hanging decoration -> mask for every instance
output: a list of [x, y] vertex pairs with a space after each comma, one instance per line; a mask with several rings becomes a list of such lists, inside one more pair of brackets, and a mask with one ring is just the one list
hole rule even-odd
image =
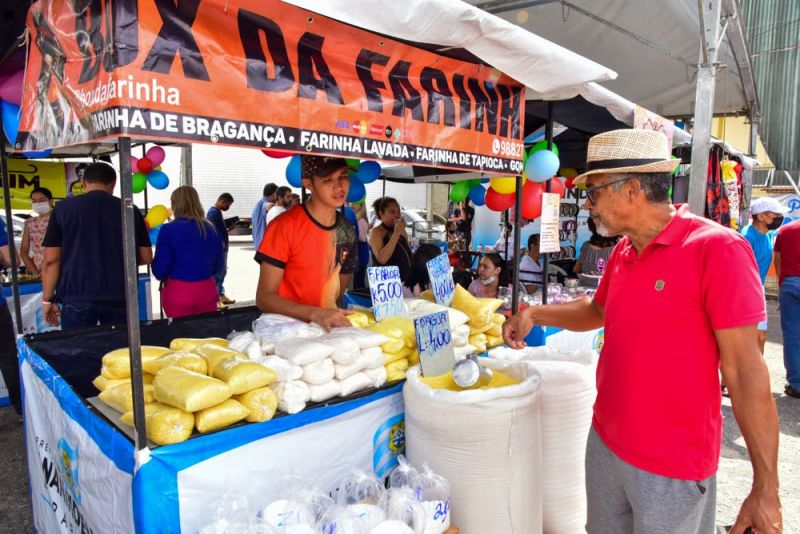
[[515, 193], [505, 194], [499, 193], [491, 187], [486, 191], [485, 198], [485, 204], [488, 209], [495, 211], [504, 211], [514, 206], [515, 200]]
[[537, 182], [545, 181], [556, 174], [560, 166], [559, 157], [552, 151], [546, 150], [540, 150], [530, 155], [525, 165], [525, 172], [527, 179]]
[[152, 207], [145, 216], [145, 222], [148, 229], [151, 244], [155, 245], [157, 241], [161, 226], [165, 223], [169, 216], [169, 211], [167, 207], [159, 204]]
[[516, 192], [516, 178], [512, 177], [496, 177], [490, 179], [490, 187], [498, 193], [503, 194], [508, 194]]
[[148, 184], [154, 188], [160, 190], [166, 189], [169, 185], [169, 178], [161, 169], [161, 165], [165, 159], [166, 155], [165, 150], [159, 146], [154, 146], [147, 150], [144, 157], [138, 158], [131, 156], [131, 168], [133, 172], [132, 179], [132, 189], [133, 193], [139, 193], [143, 191]]
[[523, 218], [533, 220], [541, 216], [542, 204], [542, 196], [544, 189], [540, 183], [528, 181], [523, 185], [521, 211]]
[[561, 177], [555, 176], [550, 180], [550, 192], [559, 194], [561, 198], [564, 198], [566, 194], [566, 189], [565, 183]]

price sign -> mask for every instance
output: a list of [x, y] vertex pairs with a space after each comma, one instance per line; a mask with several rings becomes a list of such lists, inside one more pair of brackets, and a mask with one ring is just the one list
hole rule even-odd
[[542, 193], [542, 211], [541, 215], [540, 244], [539, 249], [541, 253], [551, 253], [560, 251], [559, 221], [560, 197], [557, 193]]
[[372, 267], [368, 268], [368, 277], [372, 302], [373, 306], [373, 311], [376, 321], [380, 321], [387, 317], [400, 315], [404, 315], [406, 311], [405, 303], [403, 299], [403, 292], [398, 266], [388, 266], [386, 267]]
[[452, 338], [447, 311], [442, 311], [416, 318], [414, 322], [417, 344], [420, 356], [420, 363], [423, 376], [439, 376], [452, 370], [454, 365], [454, 355], [452, 345]]
[[443, 254], [431, 260], [426, 263], [432, 290], [436, 303], [442, 305], [449, 307], [454, 297], [455, 287], [452, 274], [452, 268], [447, 254]]

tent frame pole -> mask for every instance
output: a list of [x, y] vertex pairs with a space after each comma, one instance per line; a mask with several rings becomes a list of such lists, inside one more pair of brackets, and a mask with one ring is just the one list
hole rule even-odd
[[126, 289], [127, 330], [130, 361], [136, 450], [141, 450], [147, 447], [142, 368], [141, 361], [141, 346], [139, 314], [137, 248], [135, 236], [135, 207], [133, 202], [131, 158], [131, 139], [127, 137], [120, 137], [118, 146], [120, 158], [120, 181], [122, 220], [122, 234]]
[[721, 9], [721, 0], [709, 0], [705, 2], [698, 2], [698, 7], [701, 26], [701, 46], [696, 85], [690, 176], [688, 198], [690, 210], [696, 215], [704, 217], [706, 204], [706, 189], [711, 129], [713, 116], [716, 73], [718, 67], [717, 58], [719, 37], [721, 33], [720, 15]]
[[[554, 131], [553, 116], [554, 101], [547, 101], [547, 121], [545, 131], [545, 136], [547, 143], [547, 149], [552, 151], [553, 145], [553, 135]], [[542, 303], [543, 305], [547, 304], [549, 281], [550, 254], [546, 252], [543, 256], [542, 289]], [[551, 183], [552, 179], [548, 179], [545, 183], [545, 192], [551, 192]]]
[[23, 328], [20, 303], [19, 282], [19, 266], [17, 262], [17, 253], [13, 230], [13, 216], [11, 206], [11, 200], [7, 161], [7, 155], [4, 141], [0, 139], [0, 173], [2, 174], [3, 188], [3, 196], [5, 204], [6, 228], [9, 244], [9, 259], [11, 264], [12, 290], [14, 305], [14, 316], [16, 320], [16, 330], [18, 335], [22, 335]]

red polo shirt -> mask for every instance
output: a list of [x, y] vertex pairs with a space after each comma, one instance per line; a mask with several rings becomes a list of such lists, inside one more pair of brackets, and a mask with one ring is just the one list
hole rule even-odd
[[594, 408], [593, 426], [608, 447], [625, 462], [656, 475], [689, 480], [703, 480], [717, 471], [722, 431], [720, 382], [718, 376], [720, 360], [714, 330], [757, 324], [766, 317], [758, 268], [751, 249], [744, 237], [711, 221], [694, 216], [686, 206], [680, 206], [675, 216], [659, 235], [639, 255], [627, 237], [620, 241], [610, 257], [594, 301], [605, 309], [605, 339], [597, 370], [598, 395]]
[[800, 220], [783, 225], [780, 229], [777, 236], [774, 247], [774, 251], [780, 254], [780, 278], [779, 282], [781, 285], [786, 277], [800, 277]]

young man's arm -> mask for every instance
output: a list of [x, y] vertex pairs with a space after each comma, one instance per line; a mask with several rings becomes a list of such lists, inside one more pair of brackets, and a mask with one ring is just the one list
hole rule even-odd
[[283, 269], [262, 260], [260, 267], [260, 273], [256, 297], [256, 305], [263, 313], [276, 313], [285, 315], [309, 322], [316, 322], [328, 330], [334, 327], [348, 327], [352, 325], [346, 316], [353, 312], [334, 308], [328, 309], [297, 303], [280, 296], [278, 291], [283, 275]]

